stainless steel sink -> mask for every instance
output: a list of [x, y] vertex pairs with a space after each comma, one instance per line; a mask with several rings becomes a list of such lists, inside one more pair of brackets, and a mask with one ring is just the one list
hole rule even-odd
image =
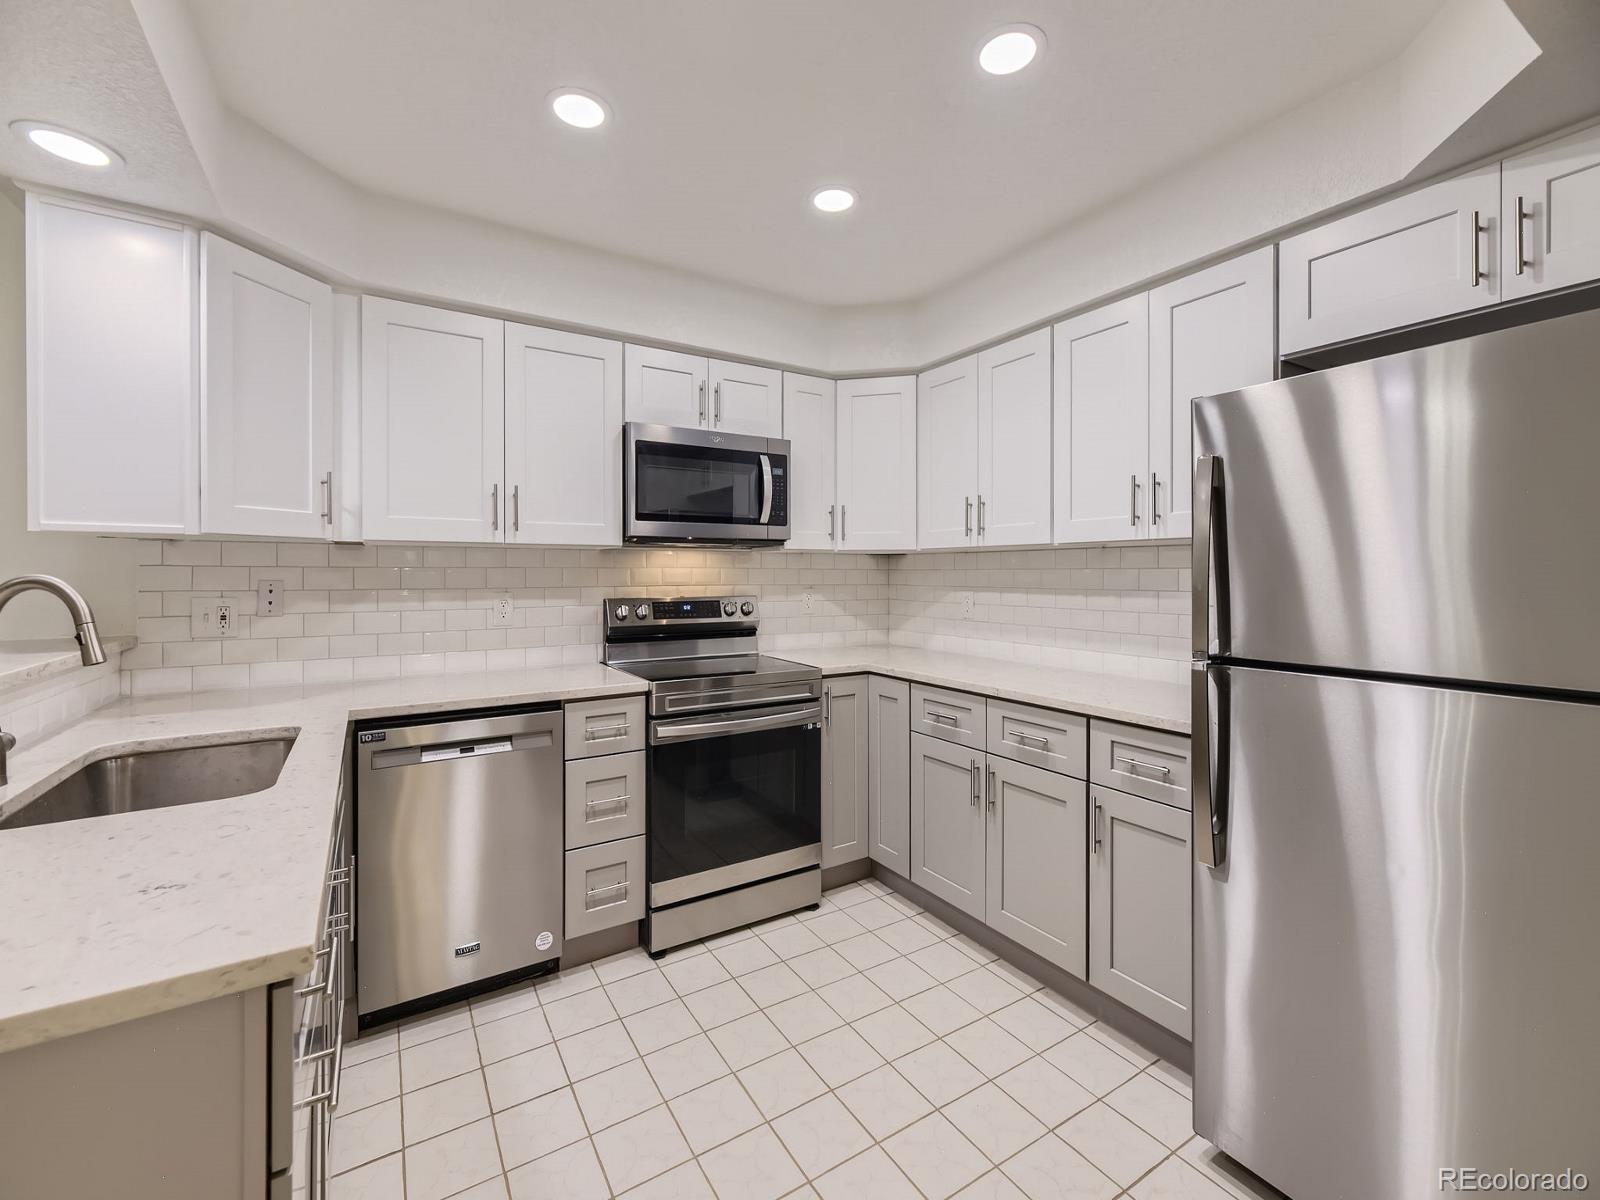
[[274, 785], [295, 738], [288, 737], [122, 754], [89, 763], [0, 821], [0, 830], [195, 803], [249, 794]]

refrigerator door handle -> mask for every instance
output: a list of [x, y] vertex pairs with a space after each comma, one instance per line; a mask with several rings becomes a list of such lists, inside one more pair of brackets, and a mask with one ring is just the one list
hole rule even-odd
[[[1216, 644], [1219, 655], [1230, 650], [1226, 523], [1223, 464], [1220, 455], [1205, 455], [1197, 459], [1194, 484], [1192, 571], [1192, 720], [1191, 724], [1193, 840], [1197, 861], [1212, 869], [1224, 863], [1226, 844], [1226, 814], [1228, 711], [1225, 670], [1209, 671], [1212, 640], [1211, 624], [1212, 564], [1216, 563]], [[1218, 689], [1218, 748], [1214, 761], [1211, 738], [1211, 687]]]
[[[1228, 677], [1226, 668], [1212, 667], [1198, 661], [1193, 664], [1191, 696], [1192, 710], [1191, 750], [1193, 758], [1191, 777], [1194, 848], [1197, 862], [1214, 869], [1225, 864], [1227, 827], [1228, 760], [1230, 733]], [[1216, 690], [1216, 744], [1212, 742], [1211, 691]]]
[[1216, 653], [1224, 656], [1231, 652], [1229, 625], [1229, 592], [1227, 570], [1226, 514], [1223, 463], [1219, 455], [1204, 455], [1197, 460], [1195, 469], [1192, 552], [1192, 658], [1198, 661], [1210, 657], [1212, 638], [1211, 622], [1212, 564], [1216, 564], [1215, 590]]

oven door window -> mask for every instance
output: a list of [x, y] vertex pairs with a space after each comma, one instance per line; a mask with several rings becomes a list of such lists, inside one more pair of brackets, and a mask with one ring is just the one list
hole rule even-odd
[[635, 447], [634, 519], [656, 522], [760, 525], [762, 504], [762, 473], [759, 455], [713, 447], [683, 446], [661, 442], [639, 442]]
[[818, 843], [820, 839], [820, 778], [821, 732], [819, 727], [798, 726], [651, 746], [649, 754], [650, 883], [660, 883]]

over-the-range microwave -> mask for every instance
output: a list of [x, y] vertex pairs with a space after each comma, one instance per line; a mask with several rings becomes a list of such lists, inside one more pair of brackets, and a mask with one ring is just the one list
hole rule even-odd
[[789, 444], [788, 440], [633, 422], [624, 427], [624, 539], [626, 543], [666, 545], [729, 545], [775, 547], [789, 537]]

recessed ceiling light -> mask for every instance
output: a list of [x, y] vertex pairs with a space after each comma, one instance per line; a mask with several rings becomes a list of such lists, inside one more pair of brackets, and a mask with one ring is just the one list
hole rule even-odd
[[817, 191], [812, 197], [813, 206], [824, 213], [839, 213], [847, 210], [855, 204], [856, 195], [848, 189], [833, 187]]
[[572, 126], [584, 129], [596, 128], [607, 120], [609, 113], [604, 102], [590, 93], [575, 89], [565, 88], [552, 93], [550, 99], [552, 109], [558, 118]]
[[43, 122], [24, 120], [12, 122], [10, 127], [37, 147], [55, 156], [79, 165], [102, 168], [121, 162], [121, 157], [107, 146], [64, 128]]
[[1032, 25], [1019, 24], [1006, 27], [993, 33], [981, 46], [978, 56], [979, 65], [985, 72], [995, 75], [1009, 75], [1021, 70], [1034, 61], [1044, 44], [1044, 34]]

